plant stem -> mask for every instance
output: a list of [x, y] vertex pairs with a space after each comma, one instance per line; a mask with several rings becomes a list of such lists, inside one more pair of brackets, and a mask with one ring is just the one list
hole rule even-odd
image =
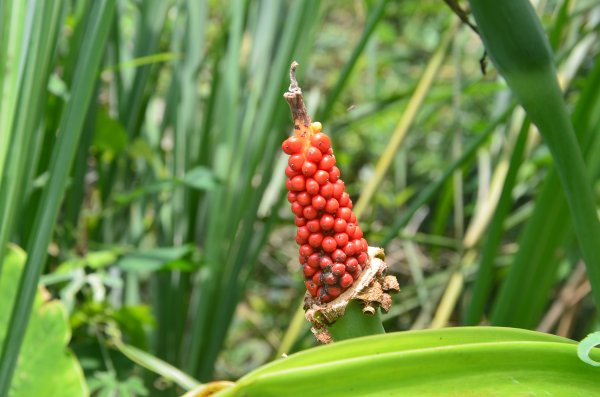
[[345, 314], [328, 328], [331, 335], [335, 341], [337, 341], [370, 335], [381, 334], [385, 333], [380, 316], [380, 310], [376, 309], [374, 315], [368, 315], [362, 312], [362, 304], [356, 300], [351, 300], [346, 308]]

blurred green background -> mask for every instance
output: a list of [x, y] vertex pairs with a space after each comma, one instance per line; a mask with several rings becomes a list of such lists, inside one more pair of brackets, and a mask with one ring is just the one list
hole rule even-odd
[[[478, 36], [460, 21], [442, 1], [118, 0], [27, 1], [0, 1], [0, 258], [9, 252], [8, 242], [22, 247], [28, 255], [12, 317], [0, 317], [0, 338], [19, 342], [2, 357], [16, 359], [39, 279], [46, 292], [64, 304], [72, 334], [69, 345], [83, 368], [87, 383], [97, 395], [179, 395], [176, 384], [147, 369], [128, 356], [122, 342], [162, 359], [199, 380], [234, 379], [284, 353], [298, 351], [316, 343], [298, 309], [304, 293], [294, 234], [293, 216], [284, 198], [285, 159], [279, 147], [293, 127], [284, 97], [291, 60], [300, 62], [298, 77], [310, 112], [331, 136], [338, 164], [370, 245], [385, 247], [391, 272], [398, 277], [402, 289], [383, 322], [388, 331], [483, 324], [530, 328], [578, 339], [600, 326], [551, 155], [491, 63], [482, 74], [483, 47]], [[535, 1], [535, 5], [555, 52], [560, 79], [595, 187], [600, 168], [596, 135], [600, 125], [600, 65], [596, 59], [599, 52], [600, 6], [595, 0]], [[11, 360], [5, 360], [0, 375], [7, 373]]]

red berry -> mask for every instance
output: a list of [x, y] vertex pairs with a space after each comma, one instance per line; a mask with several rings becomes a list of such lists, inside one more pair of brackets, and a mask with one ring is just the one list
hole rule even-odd
[[322, 289], [319, 293], [321, 302], [325, 303], [330, 302], [333, 298], [332, 296], [327, 293], [325, 289]]
[[324, 238], [322, 243], [322, 247], [324, 251], [330, 253], [334, 251], [337, 247], [337, 244], [334, 238], [330, 236], [328, 236]]
[[303, 213], [303, 206], [299, 203], [297, 201], [291, 204], [291, 209], [294, 214], [298, 217], [302, 217]]
[[314, 252], [313, 248], [309, 245], [308, 244], [304, 244], [299, 247], [299, 254], [302, 256], [306, 256], [306, 257], [310, 256]]
[[329, 285], [333, 285], [337, 283], [337, 278], [334, 274], [330, 273], [329, 273], [325, 275], [323, 279], [324, 283]]
[[315, 252], [309, 256], [307, 260], [307, 264], [312, 267], [317, 268], [319, 267], [319, 264], [321, 260], [321, 258], [320, 254]]
[[312, 277], [317, 271], [318, 270], [310, 266], [307, 264], [303, 266], [303, 273], [306, 279], [307, 278]]
[[327, 172], [331, 171], [334, 166], [335, 166], [336, 162], [335, 158], [331, 155], [328, 155], [328, 154], [323, 156], [319, 163], [319, 164], [318, 168], [322, 170], [329, 171]]
[[333, 298], [335, 298], [341, 294], [341, 289], [338, 287], [330, 286], [327, 290], [328, 295]]
[[351, 286], [353, 283], [354, 281], [353, 276], [347, 273], [340, 277], [340, 286], [343, 288], [347, 288]]
[[311, 233], [315, 233], [320, 231], [320, 225], [319, 220], [315, 219], [308, 221], [306, 225], [309, 230]]
[[362, 248], [363, 251], [366, 252], [368, 251], [368, 242], [365, 240], [367, 239], [361, 238]]
[[327, 201], [326, 199], [319, 195], [317, 195], [312, 198], [312, 206], [316, 208], [318, 210], [322, 210], [326, 207]]
[[346, 255], [343, 250], [339, 249], [336, 249], [331, 255], [332, 260], [337, 263], [344, 263], [346, 259]]
[[348, 242], [348, 235], [345, 233], [336, 233], [334, 237], [338, 246], [340, 247], [344, 247]]
[[292, 190], [291, 179], [287, 179], [285, 183], [286, 187], [287, 190], [290, 191]]
[[306, 281], [305, 284], [305, 286], [307, 290], [311, 296], [315, 297], [317, 296], [318, 286], [311, 281]]
[[333, 265], [331, 269], [332, 273], [338, 276], [340, 276], [344, 274], [346, 270], [346, 268], [344, 264], [340, 263], [337, 263]]
[[334, 231], [337, 233], [345, 232], [346, 230], [347, 224], [345, 220], [341, 218], [336, 218], [334, 224]]
[[345, 263], [346, 269], [347, 271], [352, 273], [356, 271], [358, 267], [358, 261], [355, 257], [351, 257], [347, 259]]
[[308, 220], [311, 220], [317, 218], [318, 214], [318, 211], [313, 207], [309, 205], [309, 206], [304, 207], [302, 215]]
[[333, 197], [339, 200], [344, 192], [345, 190], [345, 186], [343, 181], [342, 180], [338, 180], [333, 184], [334, 186]]
[[320, 189], [320, 195], [327, 199], [329, 199], [333, 197], [333, 194], [334, 186], [332, 183], [328, 182], [327, 183], [323, 185]]
[[302, 174], [308, 177], [313, 176], [317, 170], [317, 165], [314, 163], [309, 161], [305, 161], [302, 166]]
[[331, 144], [330, 139], [326, 134], [322, 133], [317, 133], [312, 137], [311, 141], [311, 145], [319, 149], [321, 152], [326, 153], [329, 148], [330, 148]]
[[354, 233], [353, 239], [361, 239], [363, 237], [363, 233], [362, 229], [358, 226], [356, 226]]
[[348, 256], [351, 256], [355, 254], [356, 250], [356, 248], [353, 242], [348, 242], [343, 248], [344, 253]]
[[321, 269], [325, 269], [332, 266], [333, 264], [333, 263], [332, 259], [327, 256], [323, 256], [320, 260], [320, 261], [319, 265]]
[[350, 198], [348, 194], [349, 193], [343, 192], [339, 200], [339, 203], [341, 207], [346, 207], [350, 201]]
[[312, 282], [317, 285], [320, 286], [322, 285], [321, 276], [322, 276], [322, 272], [323, 271], [319, 270], [312, 276]]
[[293, 154], [288, 160], [288, 164], [292, 170], [299, 172], [300, 172], [303, 164], [305, 160], [304, 156], [300, 154]]
[[357, 223], [357, 219], [355, 213], [354, 215], [353, 211], [350, 217], [349, 221], [356, 224]]
[[329, 213], [335, 214], [338, 210], [340, 206], [340, 205], [336, 199], [334, 198], [330, 198], [327, 202], [325, 207], [325, 211]]
[[321, 229], [325, 231], [333, 229], [335, 220], [334, 220], [333, 216], [328, 214], [324, 214], [321, 218], [320, 221], [320, 225]]
[[357, 227], [355, 223], [349, 222], [347, 223], [346, 232], [350, 238], [354, 238], [354, 235], [356, 231]]
[[291, 191], [287, 193], [287, 198], [288, 202], [292, 203], [296, 201], [297, 199], [297, 194]]
[[291, 167], [287, 166], [285, 170], [285, 174], [290, 178], [294, 178], [292, 177], [299, 175], [299, 172], [293, 170]]
[[306, 188], [306, 192], [311, 195], [315, 195], [319, 193], [320, 186], [318, 182], [311, 178], [310, 178], [308, 179], [307, 179], [305, 184]]
[[349, 222], [352, 212], [349, 208], [345, 207], [340, 207], [337, 213], [337, 217], [342, 219]]
[[307, 150], [306, 155], [306, 157], [308, 160], [317, 164], [319, 163], [323, 156], [323, 155], [319, 149], [315, 147], [311, 147]]
[[302, 150], [303, 142], [299, 137], [293, 136], [288, 138], [282, 143], [282, 150], [287, 154], [293, 154], [298, 153]]
[[323, 185], [329, 181], [329, 173], [326, 173], [328, 172], [321, 170], [319, 170], [314, 174], [313, 178], [320, 184], [318, 185]]
[[296, 176], [291, 179], [291, 186], [293, 191], [303, 191], [305, 188], [305, 177], [300, 175]]
[[300, 205], [305, 206], [310, 205], [311, 201], [311, 197], [307, 192], [303, 191], [297, 194], [297, 201]]
[[296, 216], [295, 219], [295, 225], [299, 227], [301, 226], [305, 226], [307, 222], [305, 218]]
[[321, 246], [324, 237], [322, 233], [312, 233], [308, 238], [308, 242], [311, 246], [315, 248], [319, 248]]
[[334, 165], [329, 173], [329, 180], [333, 183], [334, 183], [339, 179], [340, 175], [340, 171], [338, 167], [335, 166]]
[[367, 259], [368, 256], [367, 256], [366, 252], [362, 252], [358, 255], [357, 259], [359, 264], [361, 265], [365, 263]]
[[298, 257], [299, 259], [299, 263], [302, 264], [302, 265], [307, 263], [308, 257], [300, 254]]
[[[308, 242], [308, 236], [310, 236], [310, 233], [306, 227], [307, 226], [300, 226], [296, 231], [296, 236], [300, 236], [303, 240], [307, 240]], [[307, 243], [300, 243], [300, 245], [305, 244]]]

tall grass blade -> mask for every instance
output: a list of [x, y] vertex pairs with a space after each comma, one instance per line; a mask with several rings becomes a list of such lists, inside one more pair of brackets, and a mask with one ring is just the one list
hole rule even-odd
[[600, 239], [600, 226], [596, 212], [590, 180], [558, 83], [551, 50], [538, 18], [528, 0], [515, 0], [499, 2], [488, 2], [480, 0], [471, 0], [470, 4], [488, 53], [506, 80], [512, 91], [524, 107], [532, 121], [536, 124], [552, 154], [567, 202], [582, 255], [586, 264], [596, 303], [600, 305], [600, 252], [597, 248], [597, 243]]
[[48, 184], [42, 195], [41, 204], [36, 215], [34, 229], [38, 233], [27, 242], [27, 254], [26, 271], [22, 277], [10, 321], [0, 360], [0, 395], [6, 395], [8, 390], [32, 307], [40, 274], [46, 259], [48, 245], [51, 239], [66, 185], [71, 165], [73, 161], [86, 114], [92, 99], [93, 92], [114, 12], [115, 0], [94, 1], [90, 12], [92, 16], [87, 27], [83, 47], [73, 80], [71, 97], [61, 118], [57, 142], [54, 149], [49, 169], [49, 179]]

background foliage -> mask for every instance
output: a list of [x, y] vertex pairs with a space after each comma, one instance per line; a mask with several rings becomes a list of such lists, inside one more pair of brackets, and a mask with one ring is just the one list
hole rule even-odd
[[[278, 146], [292, 127], [283, 94], [291, 59], [300, 62], [299, 77], [310, 111], [331, 135], [341, 171], [371, 245], [382, 245], [403, 289], [384, 323], [388, 331], [482, 324], [522, 327], [579, 339], [600, 326], [562, 192], [549, 151], [490, 63], [484, 75], [479, 62], [484, 52], [480, 39], [439, 1], [227, 1], [155, 0], [0, 1], [0, 173], [0, 258], [9, 240], [25, 249], [28, 256], [15, 311], [7, 326], [15, 342], [24, 336], [38, 281], [66, 306], [73, 335], [70, 345], [84, 369], [89, 388], [98, 395], [118, 391], [123, 395], [175, 395], [192, 380], [150, 372], [146, 351], [199, 380], [236, 379], [280, 354], [301, 350], [315, 343], [297, 309], [303, 294], [290, 213], [283, 197], [284, 161]], [[536, 1], [535, 6], [555, 52], [560, 80], [594, 188], [599, 170], [596, 133], [600, 127], [600, 65], [597, 61], [600, 7], [594, 0]], [[21, 343], [6, 343], [0, 366], [0, 386], [6, 380]], [[0, 278], [9, 277], [8, 269], [1, 268]]]

